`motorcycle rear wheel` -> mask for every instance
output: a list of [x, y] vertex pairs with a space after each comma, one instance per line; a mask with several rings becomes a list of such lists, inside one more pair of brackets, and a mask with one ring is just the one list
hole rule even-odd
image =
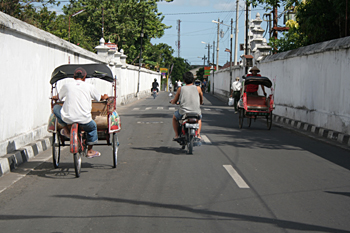
[[193, 148], [194, 136], [192, 135], [188, 135], [188, 146], [187, 144], [188, 148], [188, 154], [193, 154]]

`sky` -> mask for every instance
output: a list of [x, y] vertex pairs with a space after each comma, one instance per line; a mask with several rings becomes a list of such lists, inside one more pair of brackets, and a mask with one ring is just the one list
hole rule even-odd
[[[219, 37], [219, 65], [223, 65], [230, 60], [230, 53], [225, 51], [226, 48], [230, 49], [231, 17], [233, 20], [233, 37], [232, 41], [233, 47], [232, 52], [233, 56], [232, 61], [234, 61], [235, 34], [236, 6], [236, 0], [175, 0], [169, 3], [164, 1], [158, 3], [158, 11], [162, 13], [165, 17], [163, 23], [169, 26], [173, 26], [169, 29], [166, 29], [164, 36], [158, 39], [152, 39], [150, 43], [154, 44], [165, 43], [171, 46], [175, 51], [173, 56], [178, 57], [178, 51], [177, 44], [178, 38], [178, 20], [181, 20], [180, 25], [180, 57], [184, 58], [192, 65], [204, 65], [204, 56], [208, 57], [208, 51], [207, 44], [213, 45], [214, 40], [217, 47], [217, 30], [218, 24], [211, 21], [220, 19], [225, 25], [220, 24], [220, 31], [223, 30], [224, 34], [223, 38]], [[239, 44], [244, 43], [245, 23], [245, 1], [239, 0], [238, 39], [238, 62], [244, 51], [239, 51]], [[265, 11], [262, 5], [258, 5], [258, 7], [252, 9], [250, 18], [255, 19], [259, 11], [261, 20]], [[211, 46], [210, 51], [210, 62], [213, 63], [213, 50]], [[262, 29], [266, 30], [267, 23], [263, 21], [261, 25]], [[267, 32], [265, 37], [268, 41], [269, 36]], [[214, 63], [216, 63], [216, 47], [215, 50], [215, 59]]]
[[[163, 23], [172, 27], [165, 30], [164, 35], [160, 38], [150, 40], [152, 44], [166, 43], [175, 50], [173, 56], [178, 57], [178, 48], [177, 44], [178, 38], [178, 20], [180, 20], [180, 57], [184, 58], [192, 65], [204, 65], [204, 56], [208, 57], [208, 45], [210, 45], [210, 63], [217, 63], [216, 62], [217, 36], [218, 24], [211, 21], [224, 21], [220, 25], [220, 31], [223, 31], [223, 37], [219, 37], [219, 65], [221, 66], [230, 61], [230, 53], [225, 51], [226, 48], [230, 49], [231, 19], [233, 19], [232, 61], [234, 61], [235, 35], [236, 5], [236, 0], [176, 0], [169, 2], [162, 1], [158, 3], [158, 12], [164, 15]], [[240, 56], [245, 52], [239, 50], [239, 44], [245, 44], [244, 36], [245, 32], [245, 0], [239, 0], [238, 39], [238, 46], [237, 57], [239, 62]], [[255, 19], [258, 12], [262, 20], [267, 18], [262, 16], [266, 13], [263, 5], [259, 5], [255, 8], [252, 8], [249, 15], [250, 19]], [[262, 29], [267, 30], [267, 22], [263, 21], [261, 25]], [[213, 61], [213, 43], [215, 40], [215, 60]], [[62, 0], [60, 8], [69, 1]], [[265, 32], [265, 37], [268, 42], [269, 34]], [[53, 9], [59, 13], [61, 9]], [[278, 10], [278, 14], [281, 14], [282, 10]], [[281, 25], [282, 17], [279, 21], [279, 25]], [[205, 63], [207, 66], [207, 59]]]

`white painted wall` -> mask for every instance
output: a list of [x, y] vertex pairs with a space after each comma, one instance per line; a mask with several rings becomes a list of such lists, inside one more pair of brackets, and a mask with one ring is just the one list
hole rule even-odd
[[[257, 65], [261, 71], [261, 75], [269, 77], [275, 84], [275, 99], [276, 107], [274, 114], [315, 125], [321, 127], [347, 134], [350, 134], [350, 41], [350, 37], [339, 39], [307, 46], [294, 50], [269, 56], [264, 59], [261, 63]], [[215, 72], [214, 80], [215, 84], [215, 94], [225, 95], [229, 90], [228, 79], [229, 81], [229, 69]], [[243, 68], [235, 66], [233, 72], [233, 77], [237, 76], [241, 77], [244, 72]]]
[[[0, 64], [1, 68], [0, 85], [0, 93], [1, 97], [0, 106], [0, 156], [4, 155], [12, 151], [20, 148], [29, 143], [49, 135], [46, 130], [48, 118], [51, 112], [50, 105], [50, 100], [51, 86], [49, 82], [51, 74], [55, 67], [65, 64], [78, 64], [97, 63], [108, 64], [114, 74], [118, 78], [117, 93], [118, 97], [117, 102], [118, 106], [134, 99], [137, 93], [138, 73], [138, 67], [125, 64], [125, 60], [118, 58], [115, 62], [111, 62], [111, 57], [103, 56], [92, 53], [72, 44], [53, 35], [32, 26], [1, 12], [0, 13]], [[157, 72], [141, 69], [140, 96], [150, 93], [151, 84], [154, 78], [160, 79], [160, 74]], [[104, 81], [98, 80], [91, 80], [90, 82], [94, 83], [99, 91], [111, 95], [112, 91], [111, 85]]]

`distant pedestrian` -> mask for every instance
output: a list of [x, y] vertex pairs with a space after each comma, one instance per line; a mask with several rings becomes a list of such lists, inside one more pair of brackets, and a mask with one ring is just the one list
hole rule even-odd
[[234, 99], [234, 104], [235, 112], [236, 114], [238, 110], [237, 108], [237, 104], [240, 98], [241, 90], [242, 86], [240, 80], [239, 82], [240, 78], [238, 77], [237, 76], [235, 80], [232, 84], [231, 90], [231, 94], [230, 97], [233, 97]]

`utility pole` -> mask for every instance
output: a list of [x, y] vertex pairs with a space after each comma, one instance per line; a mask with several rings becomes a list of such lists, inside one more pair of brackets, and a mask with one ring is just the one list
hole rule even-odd
[[347, 27], [348, 15], [347, 17], [348, 11], [348, 0], [346, 0], [346, 12], [345, 27], [345, 37], [347, 37], [347, 33], [348, 29], [347, 30], [348, 25]]
[[233, 31], [233, 20], [231, 17], [231, 28], [230, 43], [230, 88], [229, 92], [231, 90], [232, 80], [232, 43], [233, 33], [232, 35]]
[[238, 42], [238, 21], [239, 5], [239, 0], [237, 0], [236, 3], [236, 19], [235, 34], [235, 47], [234, 64], [237, 65], [237, 58]]
[[[245, 55], [248, 55], [248, 21], [249, 23], [248, 16], [249, 0], [247, 0], [246, 3], [246, 25], [245, 23], [246, 29], [245, 48]], [[245, 74], [249, 73], [248, 72], [248, 68], [249, 67], [245, 66]]]
[[208, 52], [208, 57], [207, 62], [208, 60], [208, 66], [210, 66], [210, 49], [211, 45], [209, 44], [207, 44]]
[[217, 32], [217, 47], [216, 62], [216, 69], [218, 72], [218, 67], [219, 51], [219, 37], [220, 31], [219, 33], [220, 27], [220, 20], [218, 17], [218, 21], [217, 25], [218, 23]]
[[138, 81], [137, 92], [137, 96], [139, 95], [140, 87], [140, 77], [141, 71], [142, 55], [142, 44], [144, 35], [143, 31], [144, 23], [144, 16], [142, 20], [141, 35], [140, 33], [141, 41], [140, 53], [139, 62], [139, 66]]
[[178, 39], [177, 43], [178, 53], [178, 58], [180, 58], [180, 25], [181, 21], [180, 20], [176, 21], [178, 22], [178, 27], [177, 25], [178, 33]]
[[[215, 41], [213, 41], [213, 67], [215, 63], [214, 62], [215, 52], [215, 48], [214, 50], [215, 46]], [[213, 85], [213, 89], [212, 92], [214, 95], [214, 82], [215, 68], [213, 71], [213, 79], [211, 80]]]

